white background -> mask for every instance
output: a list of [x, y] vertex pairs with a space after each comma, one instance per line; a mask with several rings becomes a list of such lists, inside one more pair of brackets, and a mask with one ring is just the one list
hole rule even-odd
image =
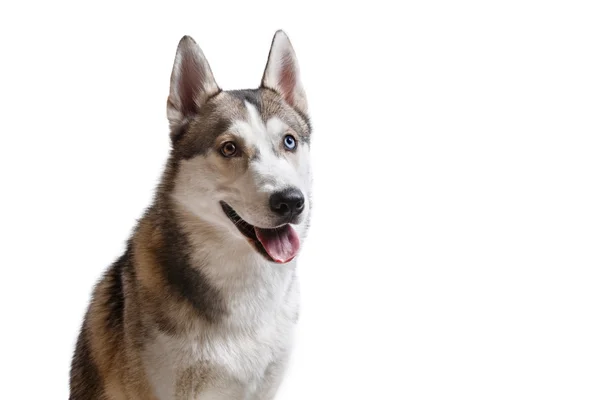
[[152, 4], [148, 3], [3, 2], [0, 11], [0, 206], [0, 399], [67, 399], [70, 356], [93, 283], [122, 250], [133, 225], [149, 202], [170, 147], [165, 112], [170, 71], [179, 37], [190, 33], [205, 51], [220, 85], [225, 89], [257, 87], [274, 31], [281, 27], [289, 34], [299, 59], [314, 124], [313, 146], [315, 207], [311, 234], [300, 260], [303, 305], [294, 360], [278, 399], [596, 399], [600, 398], [600, 14], [593, 1], [444, 1], [339, 3], [321, 2], [201, 2]]

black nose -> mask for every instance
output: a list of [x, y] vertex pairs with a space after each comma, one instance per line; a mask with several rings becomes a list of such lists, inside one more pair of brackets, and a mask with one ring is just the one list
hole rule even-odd
[[295, 188], [287, 188], [285, 190], [273, 193], [270, 197], [270, 206], [272, 211], [281, 216], [292, 218], [298, 215], [303, 211], [304, 205], [304, 197], [301, 191]]

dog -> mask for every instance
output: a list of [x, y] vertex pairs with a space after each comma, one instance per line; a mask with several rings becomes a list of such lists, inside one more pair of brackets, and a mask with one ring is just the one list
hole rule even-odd
[[96, 285], [77, 340], [70, 372], [70, 400], [114, 400], [227, 399], [262, 400], [273, 399], [282, 381], [292, 348], [293, 330], [298, 318], [299, 294], [296, 272], [297, 256], [307, 235], [311, 213], [310, 122], [296, 55], [288, 37], [282, 30], [274, 35], [260, 87], [253, 89], [224, 91], [218, 86], [203, 51], [190, 36], [184, 36], [179, 42], [172, 71], [167, 106], [171, 145], [171, 151], [153, 200], [134, 229], [124, 252], [106, 271]]

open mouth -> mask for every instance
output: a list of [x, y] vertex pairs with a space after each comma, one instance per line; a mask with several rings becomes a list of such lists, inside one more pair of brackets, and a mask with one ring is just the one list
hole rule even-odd
[[278, 263], [286, 263], [290, 261], [297, 255], [300, 245], [299, 237], [291, 225], [287, 224], [274, 228], [260, 228], [252, 225], [245, 221], [236, 213], [234, 209], [222, 200], [220, 203], [224, 212], [237, 228], [249, 241], [257, 251], [270, 261]]

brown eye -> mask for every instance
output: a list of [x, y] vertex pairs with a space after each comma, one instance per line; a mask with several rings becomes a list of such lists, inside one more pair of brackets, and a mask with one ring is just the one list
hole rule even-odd
[[229, 142], [224, 143], [221, 147], [221, 152], [224, 157], [233, 157], [237, 155], [238, 151], [238, 150], [234, 142], [229, 141]]

